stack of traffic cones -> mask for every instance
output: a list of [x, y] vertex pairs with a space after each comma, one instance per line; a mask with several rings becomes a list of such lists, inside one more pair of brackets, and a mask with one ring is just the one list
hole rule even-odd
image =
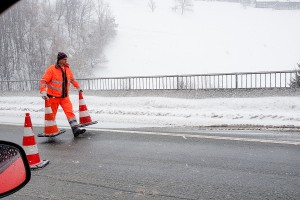
[[24, 133], [23, 142], [22, 144], [24, 149], [26, 153], [27, 158], [31, 169], [36, 169], [45, 167], [49, 162], [49, 160], [41, 160], [39, 155], [38, 150], [35, 139], [32, 127], [31, 119], [29, 113], [26, 113], [24, 127]]
[[80, 125], [78, 126], [83, 127], [90, 125], [98, 123], [98, 121], [92, 121], [91, 117], [90, 116], [86, 105], [83, 97], [82, 92], [79, 92], [79, 111]]
[[38, 137], [54, 137], [61, 134], [65, 132], [65, 130], [64, 129], [60, 130], [58, 130], [55, 120], [55, 118], [52, 112], [50, 101], [51, 100], [47, 99], [45, 101], [45, 120], [44, 133], [42, 133], [38, 134]]

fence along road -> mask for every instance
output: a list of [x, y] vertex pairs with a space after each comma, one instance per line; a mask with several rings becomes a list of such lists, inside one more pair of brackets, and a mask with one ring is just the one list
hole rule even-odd
[[[276, 88], [290, 88], [294, 87], [295, 83], [298, 83], [299, 71], [295, 70], [291, 70], [289, 71], [275, 71], [253, 72], [231, 73], [207, 74], [185, 75], [155, 76], [144, 76], [122, 77], [111, 77], [93, 78], [77, 79], [83, 90], [97, 90], [101, 91], [108, 90], [191, 90], [214, 89], [241, 89]], [[19, 81], [0, 81], [0, 91], [32, 91], [39, 90], [39, 80], [21, 80]]]

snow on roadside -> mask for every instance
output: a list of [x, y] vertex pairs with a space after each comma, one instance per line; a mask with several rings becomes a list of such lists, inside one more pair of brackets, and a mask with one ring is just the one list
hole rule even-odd
[[[221, 98], [199, 99], [185, 99], [154, 97], [105, 97], [85, 95], [84, 98], [90, 114], [93, 120], [97, 120], [100, 122], [92, 127], [95, 128], [117, 128], [140, 127], [177, 126], [230, 126], [234, 125], [269, 126], [300, 126], [300, 115], [298, 110], [300, 109], [300, 102], [298, 97], [271, 97], [249, 98]], [[44, 105], [43, 100], [39, 97], [1, 96], [0, 99], [0, 124], [23, 124], [25, 113], [29, 112], [34, 126], [44, 126]], [[68, 123], [61, 109], [59, 109], [56, 121], [58, 126], [69, 127]], [[72, 103], [73, 101], [74, 110], [78, 117], [78, 95], [70, 95]]]

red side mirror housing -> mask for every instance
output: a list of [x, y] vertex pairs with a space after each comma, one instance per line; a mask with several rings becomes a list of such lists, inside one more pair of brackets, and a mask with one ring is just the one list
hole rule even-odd
[[19, 190], [26, 185], [29, 181], [31, 177], [31, 172], [30, 168], [24, 149], [20, 146], [14, 143], [5, 141], [0, 141], [0, 198], [7, 196]]
[[2, 0], [1, 3], [0, 10], [0, 14], [6, 10], [7, 9], [14, 4], [20, 0]]

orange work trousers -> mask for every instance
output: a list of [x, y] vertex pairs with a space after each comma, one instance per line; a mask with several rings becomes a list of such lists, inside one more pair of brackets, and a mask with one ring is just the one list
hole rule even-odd
[[49, 98], [51, 104], [51, 108], [55, 119], [59, 105], [61, 106], [68, 120], [70, 121], [70, 119], [74, 118], [76, 119], [75, 115], [73, 111], [73, 107], [71, 102], [68, 96], [64, 98]]

